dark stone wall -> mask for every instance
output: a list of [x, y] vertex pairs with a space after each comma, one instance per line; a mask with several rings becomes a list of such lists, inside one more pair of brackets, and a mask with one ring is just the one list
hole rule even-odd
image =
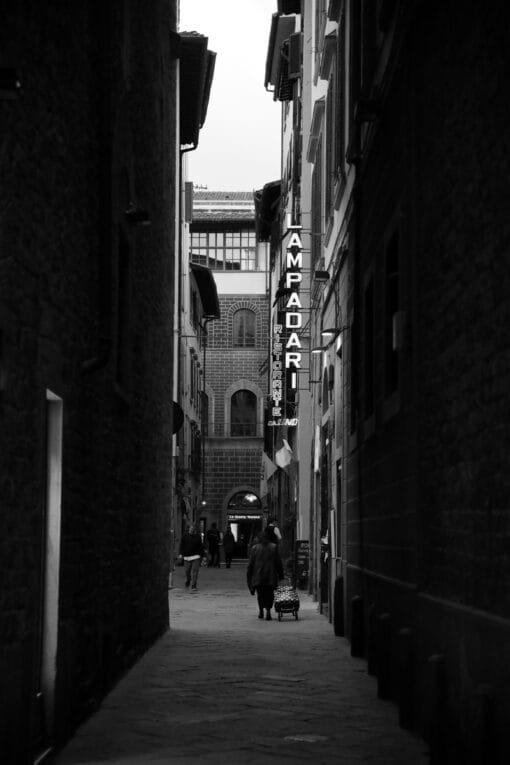
[[[391, 693], [398, 698], [398, 631], [405, 626], [414, 628], [415, 714], [422, 732], [429, 734], [441, 702], [441, 734], [455, 761], [469, 761], [477, 717], [480, 688], [489, 684], [491, 711], [483, 733], [490, 741], [491, 761], [506, 761], [509, 751], [503, 730], [510, 708], [510, 684], [497, 668], [508, 664], [510, 554], [510, 474], [507, 467], [510, 438], [510, 354], [506, 329], [510, 323], [508, 254], [510, 227], [505, 195], [510, 167], [508, 56], [506, 50], [510, 13], [506, 3], [407, 3], [399, 21], [402, 47], [382, 90], [382, 113], [370, 130], [358, 176], [357, 289], [359, 327], [357, 361], [359, 420], [357, 448], [348, 459], [348, 554], [355, 566], [347, 581], [348, 599], [362, 593], [366, 609], [373, 602], [376, 614], [392, 612]], [[399, 354], [399, 394], [390, 400], [385, 392], [385, 247], [390, 226], [398, 227], [400, 242], [400, 300], [406, 315], [405, 344]], [[373, 414], [364, 410], [368, 383], [363, 310], [364, 290], [371, 277], [374, 284], [374, 337]], [[432, 689], [428, 659], [433, 653], [444, 656], [444, 684], [440, 700]]]
[[[0, 32], [0, 66], [17, 67], [23, 88], [15, 100], [0, 100], [0, 432], [0, 491], [2, 507], [0, 518], [0, 675], [0, 748], [5, 762], [28, 763], [43, 744], [63, 741], [125, 670], [168, 627], [168, 532], [171, 501], [172, 296], [174, 255], [176, 62], [169, 32], [176, 26], [176, 3], [162, 0], [142, 9], [138, 3], [118, 0], [98, 10], [95, 4], [6, 2]], [[46, 478], [46, 389], [64, 400], [61, 553], [55, 730], [46, 742], [36, 734], [40, 721], [35, 711], [40, 633]], [[131, 201], [149, 212], [150, 227], [131, 226], [123, 214]]]

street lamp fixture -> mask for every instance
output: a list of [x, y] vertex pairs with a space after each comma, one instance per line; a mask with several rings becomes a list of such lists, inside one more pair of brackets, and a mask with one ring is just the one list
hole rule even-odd
[[321, 336], [326, 339], [330, 338], [333, 340], [344, 331], [348, 329], [348, 325], [344, 325], [338, 328], [335, 327], [325, 328], [321, 329]]

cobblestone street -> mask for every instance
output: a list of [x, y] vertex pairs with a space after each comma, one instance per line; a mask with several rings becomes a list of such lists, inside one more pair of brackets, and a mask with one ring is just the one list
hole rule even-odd
[[329, 622], [317, 612], [317, 604], [302, 592], [298, 622], [291, 614], [268, 622], [257, 618], [256, 598], [250, 596], [245, 584], [245, 563], [238, 562], [230, 570], [201, 568], [197, 594], [184, 588], [183, 568], [176, 569], [170, 591], [171, 629], [125, 677], [55, 761], [60, 765], [111, 763], [118, 765], [178, 763], [232, 763], [236, 765], [256, 765], [260, 763], [374, 763], [378, 765], [417, 765], [429, 763], [426, 744], [398, 727], [396, 706], [376, 698], [376, 681], [367, 675], [365, 661], [351, 658], [348, 641], [335, 636]]

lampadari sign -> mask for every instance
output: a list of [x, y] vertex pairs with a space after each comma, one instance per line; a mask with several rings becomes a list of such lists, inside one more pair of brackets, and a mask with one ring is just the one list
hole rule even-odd
[[[289, 294], [284, 310], [284, 324], [277, 323], [273, 327], [272, 357], [271, 376], [271, 392], [272, 404], [271, 411], [272, 419], [268, 421], [268, 426], [273, 427], [283, 425], [290, 426], [297, 425], [299, 419], [283, 417], [282, 404], [284, 381], [287, 376], [287, 387], [295, 391], [298, 386], [298, 371], [301, 367], [302, 353], [302, 345], [297, 331], [302, 327], [302, 305], [299, 293], [299, 288], [302, 281], [302, 243], [300, 235], [301, 225], [291, 223], [289, 217], [287, 228], [290, 233], [290, 237], [286, 246], [286, 256], [285, 289]], [[284, 332], [289, 333], [284, 345], [282, 338]]]

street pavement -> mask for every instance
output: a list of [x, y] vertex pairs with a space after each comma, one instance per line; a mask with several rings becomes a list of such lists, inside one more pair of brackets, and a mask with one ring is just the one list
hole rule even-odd
[[192, 763], [227, 763], [231, 765], [262, 765], [304, 763], [346, 765], [425, 765], [429, 760], [426, 743], [398, 727], [398, 713], [395, 704], [377, 699], [376, 680], [367, 674], [365, 660], [352, 658], [348, 641], [334, 635], [333, 629], [307, 593], [300, 593], [299, 620], [288, 614], [281, 620], [259, 620], [256, 598], [251, 596], [245, 584], [246, 562], [235, 562], [230, 569], [201, 568], [197, 593], [185, 589], [183, 569], [178, 567], [171, 578], [170, 599], [170, 630], [147, 652], [104, 701], [97, 713], [84, 724], [54, 762], [58, 765], [94, 765], [107, 762], [116, 765], [188, 765]]

